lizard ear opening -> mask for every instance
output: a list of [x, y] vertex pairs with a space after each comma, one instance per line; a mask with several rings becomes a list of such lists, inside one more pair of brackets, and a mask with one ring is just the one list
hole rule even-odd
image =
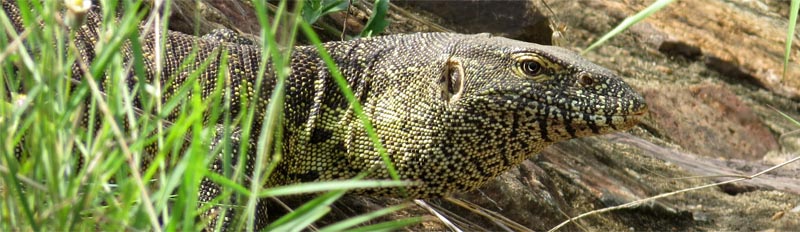
[[442, 73], [441, 77], [439, 78], [438, 83], [440, 90], [440, 95], [442, 100], [452, 103], [459, 99], [464, 86], [464, 81], [465, 75], [463, 67], [460, 61], [451, 58], [447, 62]]

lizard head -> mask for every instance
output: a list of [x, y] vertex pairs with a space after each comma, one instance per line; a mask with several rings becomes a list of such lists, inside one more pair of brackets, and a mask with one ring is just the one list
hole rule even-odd
[[537, 153], [546, 147], [556, 142], [578, 137], [607, 133], [632, 127], [646, 111], [647, 107], [643, 98], [611, 71], [592, 63], [565, 49], [528, 43], [483, 35], [469, 35], [449, 40], [444, 44], [437, 78], [428, 79], [439, 93], [430, 93], [439, 98], [440, 105], [436, 110], [436, 122], [423, 124], [432, 129], [435, 149], [428, 150], [429, 154], [412, 156], [416, 163], [400, 164], [401, 170], [405, 166], [413, 166], [413, 174], [406, 175], [424, 180], [423, 187], [410, 191], [418, 196], [445, 195], [451, 192], [473, 189]]
[[571, 51], [562, 48], [521, 42], [500, 37], [492, 37], [484, 35], [476, 35], [456, 43], [452, 49], [440, 82], [443, 97], [450, 103], [453, 109], [485, 118], [485, 122], [497, 121], [510, 131], [517, 131], [522, 140], [553, 142], [584, 136], [600, 134], [627, 129], [635, 125], [647, 109], [644, 99], [620, 78], [609, 70], [584, 59]]
[[[384, 63], [364, 66], [379, 67], [374, 75], [383, 77], [381, 93], [373, 95], [373, 100], [367, 99], [378, 133], [382, 137], [402, 179], [419, 181], [421, 184], [408, 189], [409, 196], [417, 197], [440, 196], [476, 188], [556, 142], [578, 137], [607, 133], [632, 127], [647, 108], [643, 98], [611, 71], [594, 64], [565, 49], [522, 42], [499, 37], [437, 33], [409, 35], [409, 40], [392, 38], [388, 40], [395, 50], [385, 50]], [[354, 164], [381, 164], [376, 155], [369, 155]], [[359, 137], [361, 144], [371, 144], [366, 137]], [[389, 175], [382, 172], [374, 175], [385, 178]], [[362, 146], [371, 151], [371, 146]]]

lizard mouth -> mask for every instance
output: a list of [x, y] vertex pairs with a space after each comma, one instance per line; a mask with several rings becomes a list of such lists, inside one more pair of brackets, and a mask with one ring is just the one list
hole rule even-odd
[[637, 111], [635, 111], [631, 114], [630, 114], [631, 116], [640, 117], [644, 116], [649, 110], [646, 104], [642, 104], [642, 108], [641, 106]]
[[535, 109], [537, 111], [549, 111], [547, 112], [539, 112], [546, 115], [554, 111], [558, 113], [580, 116], [601, 117], [621, 117], [626, 119], [633, 118], [638, 118], [645, 115], [648, 111], [648, 107], [644, 100], [639, 96], [635, 95], [629, 100], [624, 100], [625, 98], [601, 95], [576, 97], [565, 94], [562, 95], [550, 96], [550, 99], [559, 99], [548, 101], [546, 97], [514, 93], [499, 94], [496, 92], [490, 93], [488, 92], [477, 95], [491, 100], [494, 105], [507, 105], [509, 110], [516, 110], [514, 111]]
[[621, 97], [581, 95], [569, 95], [565, 93], [554, 96], [544, 96], [516, 92], [511, 94], [499, 94], [496, 92], [478, 97], [485, 100], [484, 105], [489, 107], [485, 109], [509, 116], [515, 125], [532, 125], [539, 128], [549, 128], [545, 130], [539, 129], [540, 137], [547, 141], [558, 141], [566, 139], [609, 133], [614, 131], [625, 130], [636, 125], [647, 111], [647, 107], [643, 100], [635, 94], [630, 97]]

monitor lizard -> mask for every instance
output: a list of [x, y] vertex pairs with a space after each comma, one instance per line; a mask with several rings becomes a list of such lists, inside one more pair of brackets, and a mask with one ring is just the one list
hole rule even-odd
[[[400, 179], [416, 182], [402, 193], [396, 188], [365, 189], [358, 192], [363, 194], [418, 198], [431, 198], [474, 189], [554, 143], [578, 137], [602, 134], [631, 128], [648, 109], [643, 98], [613, 72], [584, 59], [567, 49], [518, 41], [486, 34], [415, 33], [330, 42], [324, 44], [354, 92], [398, 172]], [[375, 147], [314, 46], [296, 46], [291, 55], [291, 73], [286, 80], [283, 128], [283, 158], [268, 183], [275, 185], [351, 178], [370, 169], [369, 179], [390, 179], [389, 175]], [[230, 114], [237, 115], [244, 101], [255, 103], [256, 119], [252, 126], [253, 135], [259, 133], [272, 90], [276, 83], [275, 70], [268, 64], [260, 91], [254, 90], [260, 62], [264, 58], [261, 47], [221, 36], [199, 37], [171, 31], [166, 34], [163, 70], [156, 70], [153, 58], [156, 42], [152, 35], [145, 35], [142, 41], [147, 75], [135, 81], [132, 74], [128, 82], [131, 87], [137, 82], [151, 82], [156, 74], [175, 79], [162, 78], [163, 99], [167, 99], [187, 80], [189, 71], [198, 68], [200, 62], [212, 60], [197, 81], [202, 89], [200, 97], [206, 97], [215, 90], [231, 93]], [[82, 59], [92, 62], [101, 20], [99, 14], [89, 11], [87, 22], [77, 29], [74, 42], [80, 49]], [[2, 6], [18, 32], [25, 30], [17, 7], [10, 1], [2, 0]], [[219, 194], [219, 186], [206, 179], [201, 189], [201, 201], [209, 201]], [[219, 54], [228, 54], [228, 78], [223, 85], [218, 85]], [[191, 55], [198, 59], [186, 70], [181, 70], [180, 65]], [[249, 149], [246, 165], [251, 172], [255, 149]], [[238, 130], [230, 138], [235, 145], [241, 142]], [[122, 50], [129, 63], [133, 58], [129, 47]], [[210, 169], [219, 172], [221, 163], [216, 160]], [[80, 80], [82, 72], [76, 69], [73, 78]], [[175, 111], [166, 118], [170, 120], [178, 115]], [[208, 142], [215, 147], [221, 140]], [[228, 213], [223, 221], [233, 220]], [[227, 53], [215, 53], [223, 48]]]

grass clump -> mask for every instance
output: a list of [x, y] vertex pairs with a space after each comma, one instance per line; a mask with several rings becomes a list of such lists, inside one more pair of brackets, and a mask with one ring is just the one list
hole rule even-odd
[[[277, 84], [270, 94], [270, 103], [265, 118], [257, 118], [254, 102], [246, 103], [238, 116], [225, 111], [230, 106], [231, 96], [218, 91], [204, 98], [200, 97], [201, 85], [196, 80], [212, 60], [199, 60], [194, 55], [183, 61], [181, 68], [190, 73], [184, 85], [173, 88], [159, 85], [160, 80], [171, 80], [176, 77], [156, 76], [152, 82], [138, 81], [129, 88], [129, 78], [144, 77], [148, 68], [164, 68], [164, 39], [168, 18], [142, 13], [141, 1], [99, 1], [103, 22], [92, 62], [83, 62], [80, 58], [83, 47], [75, 42], [75, 32], [62, 24], [64, 8], [61, 1], [22, 1], [17, 2], [26, 26], [24, 31], [15, 31], [6, 12], [0, 12], [0, 78], [3, 84], [0, 93], [0, 230], [198, 230], [208, 225], [209, 220], [198, 220], [213, 206], [238, 212], [239, 218], [233, 229], [255, 229], [255, 207], [258, 200], [267, 197], [314, 192], [327, 192], [270, 225], [270, 229], [296, 231], [306, 228], [330, 210], [330, 204], [352, 188], [399, 186], [404, 184], [398, 181], [362, 181], [358, 180], [265, 187], [265, 182], [281, 157], [283, 90], [288, 71], [276, 71]], [[280, 50], [278, 44], [291, 48], [300, 25], [308, 26], [302, 16], [303, 2], [296, 3], [294, 12], [287, 12], [285, 0], [280, 2], [271, 23], [262, 1], [253, 1], [262, 29], [262, 61], [258, 78], [263, 78], [269, 64], [276, 70], [288, 70], [291, 49]], [[248, 177], [241, 165], [228, 165], [221, 174], [209, 171], [209, 164], [220, 156], [223, 164], [230, 164], [251, 149], [257, 150], [255, 173]], [[401, 208], [397, 206], [332, 225], [327, 230], [351, 229], [366, 221]], [[222, 186], [220, 196], [208, 203], [200, 202], [200, 183], [205, 177]], [[144, 54], [141, 39], [144, 33], [154, 33], [158, 42], [155, 54]], [[216, 82], [223, 85], [227, 78], [227, 51], [219, 50], [220, 73]], [[287, 41], [276, 41], [275, 35], [280, 22], [289, 22], [291, 35]], [[392, 229], [415, 223], [419, 219], [409, 219], [394, 223], [372, 225], [376, 229]], [[261, 135], [252, 133], [251, 126], [255, 120], [264, 121]], [[151, 23], [162, 30], [142, 31], [138, 26]], [[242, 142], [234, 155], [232, 136], [239, 136]], [[154, 67], [146, 67], [144, 58], [153, 59]], [[125, 62], [125, 51], [134, 57], [133, 62]], [[314, 33], [304, 30], [307, 36], [318, 42]], [[368, 125], [370, 121], [359, 111], [358, 116]], [[169, 112], [178, 116], [166, 122]], [[219, 120], [225, 122], [218, 125], [205, 123]], [[169, 12], [170, 0], [162, 4]], [[250, 178], [249, 185], [244, 185], [246, 178]], [[199, 62], [196, 68], [187, 67]]]

